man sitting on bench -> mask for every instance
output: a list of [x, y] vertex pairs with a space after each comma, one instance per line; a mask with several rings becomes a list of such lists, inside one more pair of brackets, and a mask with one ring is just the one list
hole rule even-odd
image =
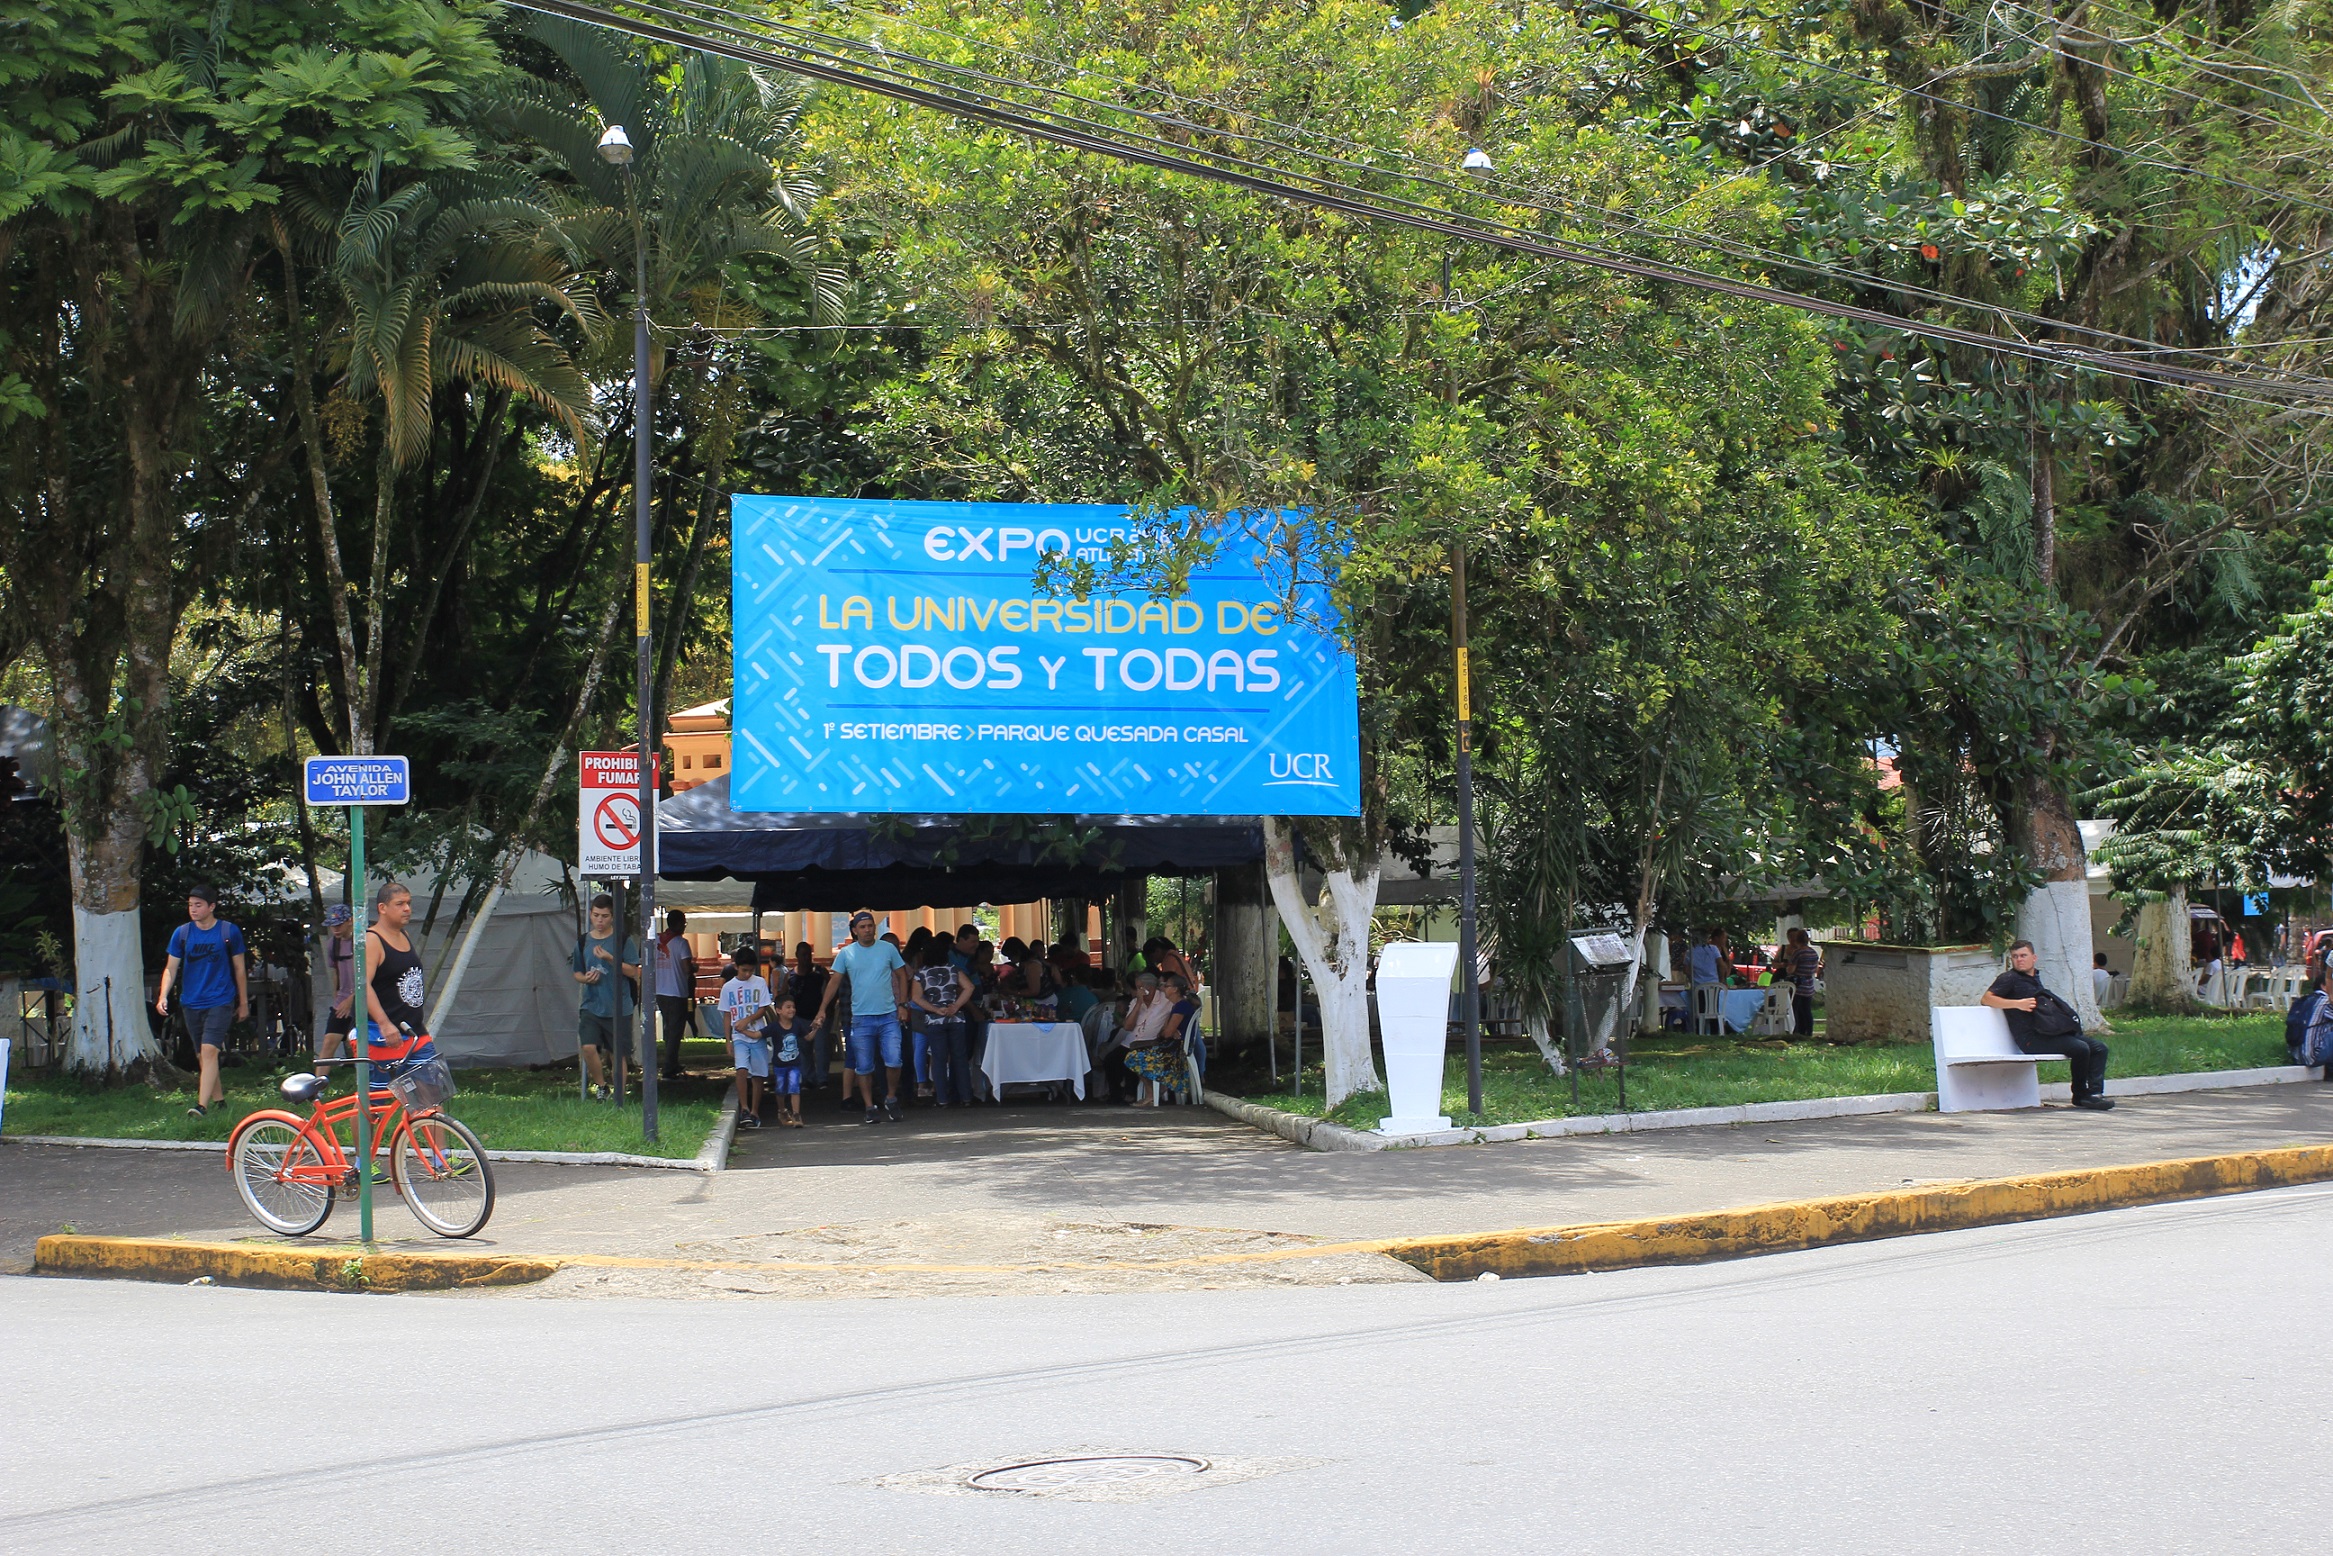
[[2036, 954], [2030, 940], [2013, 941], [2009, 954], [2010, 965], [1981, 996], [1982, 1005], [2002, 1011], [2013, 1040], [2023, 1053], [2061, 1055], [2070, 1061], [2074, 1107], [2097, 1111], [2111, 1110], [2116, 1104], [2103, 1094], [2109, 1049], [2102, 1041], [2082, 1034], [2076, 1012], [2062, 998], [2047, 990], [2038, 975]]

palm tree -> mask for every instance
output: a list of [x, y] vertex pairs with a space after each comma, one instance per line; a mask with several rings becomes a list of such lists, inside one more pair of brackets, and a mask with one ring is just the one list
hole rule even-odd
[[[768, 321], [739, 281], [744, 270], [776, 271], [807, 299], [812, 320], [828, 324], [843, 316], [848, 281], [807, 214], [819, 190], [801, 126], [810, 95], [802, 81], [707, 55], [684, 54], [676, 77], [659, 74], [644, 46], [595, 27], [534, 13], [526, 30], [566, 65], [580, 94], [535, 77], [513, 86], [493, 112], [511, 132], [545, 149], [554, 165], [545, 172], [563, 190], [562, 226], [578, 262], [629, 291], [636, 243], [646, 241], [651, 393], [674, 407], [690, 469], [673, 471], [674, 509], [680, 492], [695, 486], [695, 517], [658, 658], [654, 699], [661, 705], [683, 633], [693, 616], [698, 569], [723, 489], [744, 405], [739, 373], [723, 370], [724, 337]], [[603, 128], [622, 124], [635, 149], [628, 173], [607, 165], [596, 151]], [[629, 360], [603, 364], [611, 381], [629, 368]]]
[[[522, 174], [438, 174], [386, 191], [377, 178], [361, 179], [336, 225], [331, 271], [346, 309], [346, 333], [334, 349], [350, 395], [378, 400], [382, 413], [375, 467], [375, 507], [363, 658], [354, 655], [336, 535], [326, 533], [323, 546], [345, 661], [351, 752], [368, 752], [376, 735], [387, 659], [382, 623], [398, 473], [425, 453], [431, 437], [433, 396], [444, 385], [460, 383], [532, 402], [582, 440], [591, 406], [590, 384], [552, 330], [562, 315], [593, 338], [603, 318], [592, 292], [564, 257], [552, 209]], [[330, 529], [329, 506], [320, 503], [320, 517]], [[434, 614], [435, 588], [422, 621]]]

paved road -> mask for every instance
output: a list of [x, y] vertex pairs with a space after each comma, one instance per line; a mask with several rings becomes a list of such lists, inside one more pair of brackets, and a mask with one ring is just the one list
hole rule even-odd
[[[2333, 1140], [2333, 1086], [2294, 1085], [2131, 1099], [2110, 1115], [2056, 1108], [2008, 1114], [1898, 1115], [1358, 1155], [1312, 1153], [1202, 1109], [1010, 1108], [912, 1116], [899, 1127], [825, 1121], [813, 1129], [749, 1134], [726, 1174], [512, 1165], [497, 1167], [501, 1201], [483, 1244], [515, 1251], [697, 1257], [792, 1257], [769, 1246], [807, 1229], [866, 1228], [841, 1241], [841, 1257], [860, 1242], [902, 1258], [1019, 1259], [1014, 1249], [1058, 1222], [1236, 1229], [1334, 1240], [1448, 1233], [1684, 1212], [1943, 1181]], [[32, 1147], [0, 1140], [0, 1270], [26, 1268], [35, 1237], [69, 1223], [89, 1233], [247, 1236], [254, 1233], [215, 1155]], [[381, 1236], [434, 1244], [392, 1200], [378, 1217]], [[353, 1236], [353, 1212], [342, 1210], [327, 1234]]]
[[[2333, 1190], [2303, 1189], [1703, 1267], [1496, 1284], [821, 1303], [514, 1302], [490, 1297], [346, 1297], [1, 1278], [0, 1550], [262, 1552], [418, 1543], [507, 1552], [714, 1552], [771, 1547], [878, 1551], [1407, 1551], [1427, 1547], [1629, 1552], [2249, 1552], [2318, 1549], [2332, 1515], [2333, 1369], [2319, 1335]], [[871, 1481], [1079, 1450], [1222, 1458], [1224, 1483], [1138, 1501], [1081, 1502], [998, 1493], [932, 1494]], [[360, 1343], [365, 1407], [319, 1421], [311, 1401], [343, 1378]]]

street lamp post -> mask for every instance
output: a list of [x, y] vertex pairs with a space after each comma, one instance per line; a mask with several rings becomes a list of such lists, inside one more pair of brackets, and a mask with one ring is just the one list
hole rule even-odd
[[[1466, 590], [1466, 552], [1462, 541], [1451, 547], [1452, 615], [1456, 711], [1455, 772], [1457, 790], [1461, 892], [1460, 933], [1461, 1014], [1468, 1075], [1468, 1107], [1477, 1118], [1483, 1113], [1475, 842], [1471, 739], [1471, 699]], [[1462, 170], [1479, 174], [1493, 170], [1493, 161], [1480, 147], [1470, 147], [1461, 162]], [[1446, 249], [1443, 264], [1443, 300], [1446, 309], [1453, 301], [1450, 255]], [[1455, 363], [1447, 375], [1449, 399], [1455, 405], [1457, 390]]]
[[[636, 634], [640, 835], [640, 860], [637, 887], [642, 968], [635, 1014], [639, 1024], [635, 1052], [642, 1060], [643, 1135], [652, 1144], [658, 1139], [658, 1058], [654, 1029], [655, 865], [656, 861], [653, 678], [650, 639], [652, 471], [651, 452], [650, 349], [647, 285], [647, 241], [630, 140], [621, 125], [611, 125], [599, 140], [599, 154], [624, 174], [635, 227], [635, 478], [636, 544], [634, 583]], [[624, 1068], [619, 1054], [617, 1068], [619, 1089]]]

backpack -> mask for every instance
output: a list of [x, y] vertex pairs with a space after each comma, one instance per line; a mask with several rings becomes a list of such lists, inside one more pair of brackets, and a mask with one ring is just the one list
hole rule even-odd
[[2295, 1064], [2306, 1063], [2308, 1029], [2325, 1003], [2325, 994], [2320, 990], [2312, 990], [2288, 1009], [2285, 1020], [2285, 1034], [2289, 1061]]
[[2043, 988], [2037, 995], [2032, 1027], [2035, 1036], [2049, 1038], [2059, 1038], [2079, 1035], [2082, 1029], [2077, 1014], [2069, 1004], [2053, 992]]
[[2300, 1062], [2314, 1066], [2333, 1064], [2333, 1001], [2321, 997], [2305, 1028]]

